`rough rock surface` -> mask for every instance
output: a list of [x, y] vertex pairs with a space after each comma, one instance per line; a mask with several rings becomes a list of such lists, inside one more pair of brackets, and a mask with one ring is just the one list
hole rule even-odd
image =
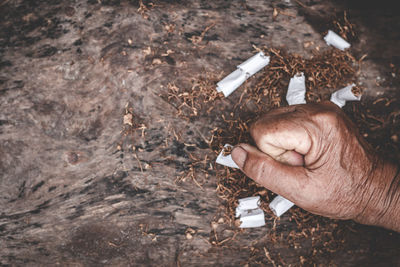
[[[215, 176], [201, 179], [201, 187], [190, 179], [178, 179], [190, 166], [190, 153], [203, 158], [208, 148], [206, 142], [212, 129], [218, 125], [218, 114], [201, 116], [193, 122], [177, 117], [177, 111], [165, 98], [170, 83], [178, 87], [190, 87], [207, 72], [220, 76], [233, 70], [235, 66], [253, 54], [253, 46], [283, 46], [290, 52], [310, 56], [315, 46], [326, 47], [321, 36], [295, 1], [201, 1], [146, 1], [111, 0], [39, 1], [5, 0], [0, 3], [0, 265], [80, 265], [137, 266], [143, 265], [180, 266], [244, 266], [256, 253], [264, 256], [255, 260], [260, 264], [302, 264], [304, 259], [317, 264], [364, 265], [372, 263], [400, 264], [399, 234], [347, 222], [339, 222], [336, 230], [346, 232], [343, 247], [322, 255], [310, 249], [312, 241], [306, 239], [296, 247], [287, 244], [284, 239], [273, 243], [269, 235], [272, 224], [282, 235], [296, 230], [296, 224], [285, 217], [275, 223], [272, 217], [264, 228], [241, 231], [233, 240], [220, 245], [213, 245], [214, 229], [219, 227], [221, 236], [232, 236], [234, 228], [212, 223], [223, 217], [216, 191]], [[125, 136], [123, 118], [128, 108], [133, 109], [133, 116], [143, 127]], [[378, 62], [366, 61], [366, 84], [372, 84], [379, 70]], [[286, 12], [273, 18], [274, 7]], [[368, 44], [360, 42], [355, 49], [362, 51]], [[367, 95], [372, 95], [375, 88], [367, 87]], [[384, 94], [393, 87], [378, 88]], [[313, 41], [313, 46], [305, 48], [303, 43]]]

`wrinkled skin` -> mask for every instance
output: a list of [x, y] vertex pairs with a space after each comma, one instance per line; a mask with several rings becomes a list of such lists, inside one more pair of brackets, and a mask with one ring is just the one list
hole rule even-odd
[[277, 109], [265, 115], [253, 124], [250, 131], [258, 148], [245, 144], [239, 144], [232, 152], [233, 159], [245, 174], [270, 190], [285, 197], [304, 209], [316, 214], [339, 219], [352, 219], [361, 223], [382, 226], [400, 232], [400, 179], [397, 165], [383, 161], [364, 140], [355, 127], [340, 108], [330, 102], [325, 102], [317, 104], [296, 105]]

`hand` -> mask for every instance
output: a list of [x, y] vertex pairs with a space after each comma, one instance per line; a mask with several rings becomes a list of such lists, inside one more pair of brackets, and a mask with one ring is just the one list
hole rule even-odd
[[232, 150], [232, 158], [246, 175], [272, 191], [290, 200], [300, 207], [313, 213], [333, 218], [344, 219], [353, 219], [361, 223], [383, 226], [400, 232], [400, 179], [397, 165], [382, 161], [360, 135], [355, 127], [340, 108], [330, 102], [326, 102], [318, 104], [296, 105], [277, 109], [265, 115], [252, 125], [250, 132], [258, 148], [245, 144], [241, 144]]

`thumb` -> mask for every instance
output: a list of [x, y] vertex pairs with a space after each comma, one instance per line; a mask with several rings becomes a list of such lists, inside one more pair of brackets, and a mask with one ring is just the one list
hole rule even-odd
[[256, 182], [276, 193], [285, 197], [294, 202], [301, 196], [300, 190], [306, 186], [307, 176], [304, 168], [299, 166], [290, 166], [277, 161], [254, 147], [247, 144], [241, 144], [234, 148], [231, 154], [232, 158], [235, 162], [245, 174]]

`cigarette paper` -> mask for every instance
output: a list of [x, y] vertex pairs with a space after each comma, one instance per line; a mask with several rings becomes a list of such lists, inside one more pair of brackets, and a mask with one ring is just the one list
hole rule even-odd
[[247, 210], [255, 209], [259, 208], [260, 201], [260, 197], [258, 196], [253, 196], [255, 197], [250, 197], [239, 199], [239, 204], [237, 208], [236, 209], [236, 217], [239, 217], [242, 211]]
[[328, 30], [328, 32], [324, 39], [328, 45], [331, 45], [343, 51], [344, 50], [350, 47], [350, 45], [349, 43], [334, 32], [330, 30]]
[[253, 197], [249, 197], [241, 199], [239, 199], [239, 204], [237, 208], [236, 209], [236, 217], [239, 217], [241, 223], [239, 227], [242, 228], [248, 228], [264, 226], [265, 224], [265, 218], [263, 210], [259, 207], [260, 202], [260, 198], [259, 196], [255, 196]]
[[240, 218], [239, 218], [241, 223], [239, 227], [242, 228], [249, 228], [260, 227], [265, 225], [265, 218], [263, 210], [259, 209], [249, 210], [241, 214]]
[[261, 52], [258, 53], [239, 65], [236, 70], [224, 78], [224, 79], [217, 83], [217, 91], [223, 93], [225, 97], [227, 97], [236, 90], [239, 86], [243, 84], [246, 79], [253, 75], [264, 67], [269, 64], [270, 58], [269, 56], [266, 56]]
[[346, 101], [360, 101], [361, 97], [361, 95], [359, 96], [354, 95], [352, 91], [352, 89], [355, 85], [356, 84], [352, 84], [334, 92], [331, 96], [330, 101], [336, 104], [337, 105], [341, 108], [346, 104]]
[[300, 74], [297, 74], [292, 78], [290, 80], [286, 97], [286, 99], [289, 105], [301, 104], [305, 104], [306, 103], [305, 96], [306, 91], [305, 82], [305, 77], [303, 73], [298, 73]]
[[291, 208], [294, 204], [294, 203], [279, 195], [277, 195], [269, 205], [270, 208], [276, 216], [280, 217], [282, 215]]
[[233, 148], [233, 146], [229, 144], [225, 144], [224, 147], [224, 149], [221, 151], [216, 160], [216, 163], [229, 167], [234, 168], [239, 168], [239, 167], [233, 160], [230, 154], [228, 155], [224, 155], [225, 148], [229, 148]]
[[265, 56], [263, 52], [258, 53], [236, 67], [240, 69], [245, 72], [248, 76], [249, 77], [253, 75], [263, 68], [267, 65], [269, 64], [270, 58], [269, 56]]
[[246, 74], [245, 72], [240, 69], [237, 69], [237, 70], [233, 72], [224, 78], [224, 79], [217, 83], [217, 91], [223, 93], [225, 97], [227, 97], [233, 92], [247, 79]]

